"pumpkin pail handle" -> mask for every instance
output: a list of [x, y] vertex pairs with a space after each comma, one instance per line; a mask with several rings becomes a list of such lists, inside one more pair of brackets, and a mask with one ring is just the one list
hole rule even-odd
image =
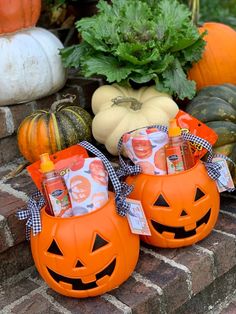
[[83, 141], [78, 144], [83, 147], [98, 157], [102, 160], [105, 166], [108, 173], [113, 186], [115, 194], [115, 200], [117, 208], [117, 211], [119, 215], [124, 216], [126, 215], [130, 208], [130, 204], [126, 201], [126, 197], [130, 194], [133, 188], [125, 183], [121, 183], [118, 178], [115, 171], [110, 162], [99, 150], [90, 143], [86, 141]]

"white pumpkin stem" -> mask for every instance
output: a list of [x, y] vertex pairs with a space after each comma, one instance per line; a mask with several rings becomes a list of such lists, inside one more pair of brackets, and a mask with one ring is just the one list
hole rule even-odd
[[63, 97], [67, 97], [69, 98], [64, 98], [56, 101], [52, 103], [50, 110], [50, 112], [54, 112], [58, 111], [58, 105], [65, 103], [71, 102], [72, 104], [76, 98], [76, 95], [66, 94], [67, 95], [63, 95]]
[[113, 105], [120, 105], [124, 103], [124, 102], [128, 102], [131, 103], [130, 108], [135, 111], [140, 110], [142, 106], [142, 103], [140, 102], [136, 99], [132, 97], [117, 96], [117, 97], [111, 100], [113, 103]]

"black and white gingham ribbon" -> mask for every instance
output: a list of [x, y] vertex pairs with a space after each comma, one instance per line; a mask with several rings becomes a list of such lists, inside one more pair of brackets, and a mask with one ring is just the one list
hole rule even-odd
[[115, 194], [115, 200], [118, 214], [122, 216], [126, 215], [130, 208], [130, 204], [126, 201], [126, 197], [131, 193], [132, 187], [130, 187], [124, 183], [121, 184], [116, 174], [116, 173], [108, 159], [95, 147], [87, 141], [83, 141], [78, 144], [83, 147], [98, 157], [102, 160], [106, 168], [113, 186]]
[[33, 235], [35, 235], [40, 232], [41, 232], [41, 225], [40, 212], [41, 208], [45, 205], [45, 201], [40, 191], [37, 191], [30, 197], [27, 203], [27, 209], [20, 209], [16, 214], [17, 218], [20, 220], [28, 219], [26, 223], [26, 239], [28, 240], [30, 239], [30, 235], [31, 229], [32, 227]]
[[[190, 133], [187, 133], [183, 130], [181, 134], [185, 141], [187, 141], [196, 143], [200, 145], [208, 151], [208, 156], [206, 162], [204, 162], [207, 171], [210, 178], [216, 181], [220, 179], [219, 178], [221, 174], [220, 169], [221, 171], [221, 166], [217, 163], [213, 161], [213, 157], [220, 157], [232, 163], [236, 168], [236, 165], [231, 159], [224, 155], [218, 154], [214, 154], [212, 149], [212, 145], [206, 140]], [[121, 156], [121, 151], [123, 143], [123, 138], [124, 134], [119, 141], [117, 146], [119, 157], [120, 164], [120, 168], [117, 171], [119, 178], [125, 176], [132, 174], [137, 174], [136, 171], [139, 173], [141, 172], [141, 168], [138, 166], [140, 168], [135, 168], [135, 166], [129, 166], [126, 164]], [[168, 132], [168, 128], [166, 126], [160, 125], [154, 125], [146, 127], [146, 129], [156, 128], [166, 133]], [[130, 134], [138, 129], [127, 132], [126, 134]], [[233, 191], [235, 189], [231, 189], [227, 188], [229, 192]]]

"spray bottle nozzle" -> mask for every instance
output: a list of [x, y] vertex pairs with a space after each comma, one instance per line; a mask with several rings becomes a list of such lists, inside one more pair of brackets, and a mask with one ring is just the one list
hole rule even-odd
[[170, 119], [169, 122], [169, 126], [168, 133], [169, 137], [171, 137], [180, 136], [181, 134], [181, 130], [179, 126], [178, 127], [176, 119]]
[[40, 161], [41, 159], [40, 168], [41, 172], [44, 173], [52, 171], [55, 169], [54, 163], [51, 161], [48, 153], [45, 153], [40, 155]]

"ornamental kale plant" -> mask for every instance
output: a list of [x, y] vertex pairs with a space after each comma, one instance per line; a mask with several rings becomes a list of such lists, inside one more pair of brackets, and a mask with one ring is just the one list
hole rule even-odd
[[61, 56], [65, 66], [78, 68], [85, 77], [100, 75], [104, 76], [109, 83], [130, 84], [132, 81], [136, 83], [148, 83], [154, 80], [157, 90], [167, 92], [181, 99], [187, 97], [191, 99], [195, 93], [195, 82], [188, 80], [186, 74], [193, 62], [197, 62], [201, 57], [204, 49], [205, 43], [197, 28], [191, 21], [191, 13], [186, 5], [180, 3], [175, 0], [113, 0], [110, 4], [104, 0], [100, 0], [97, 6], [99, 12], [92, 17], [84, 18], [75, 23], [82, 39], [81, 43], [61, 50]]

